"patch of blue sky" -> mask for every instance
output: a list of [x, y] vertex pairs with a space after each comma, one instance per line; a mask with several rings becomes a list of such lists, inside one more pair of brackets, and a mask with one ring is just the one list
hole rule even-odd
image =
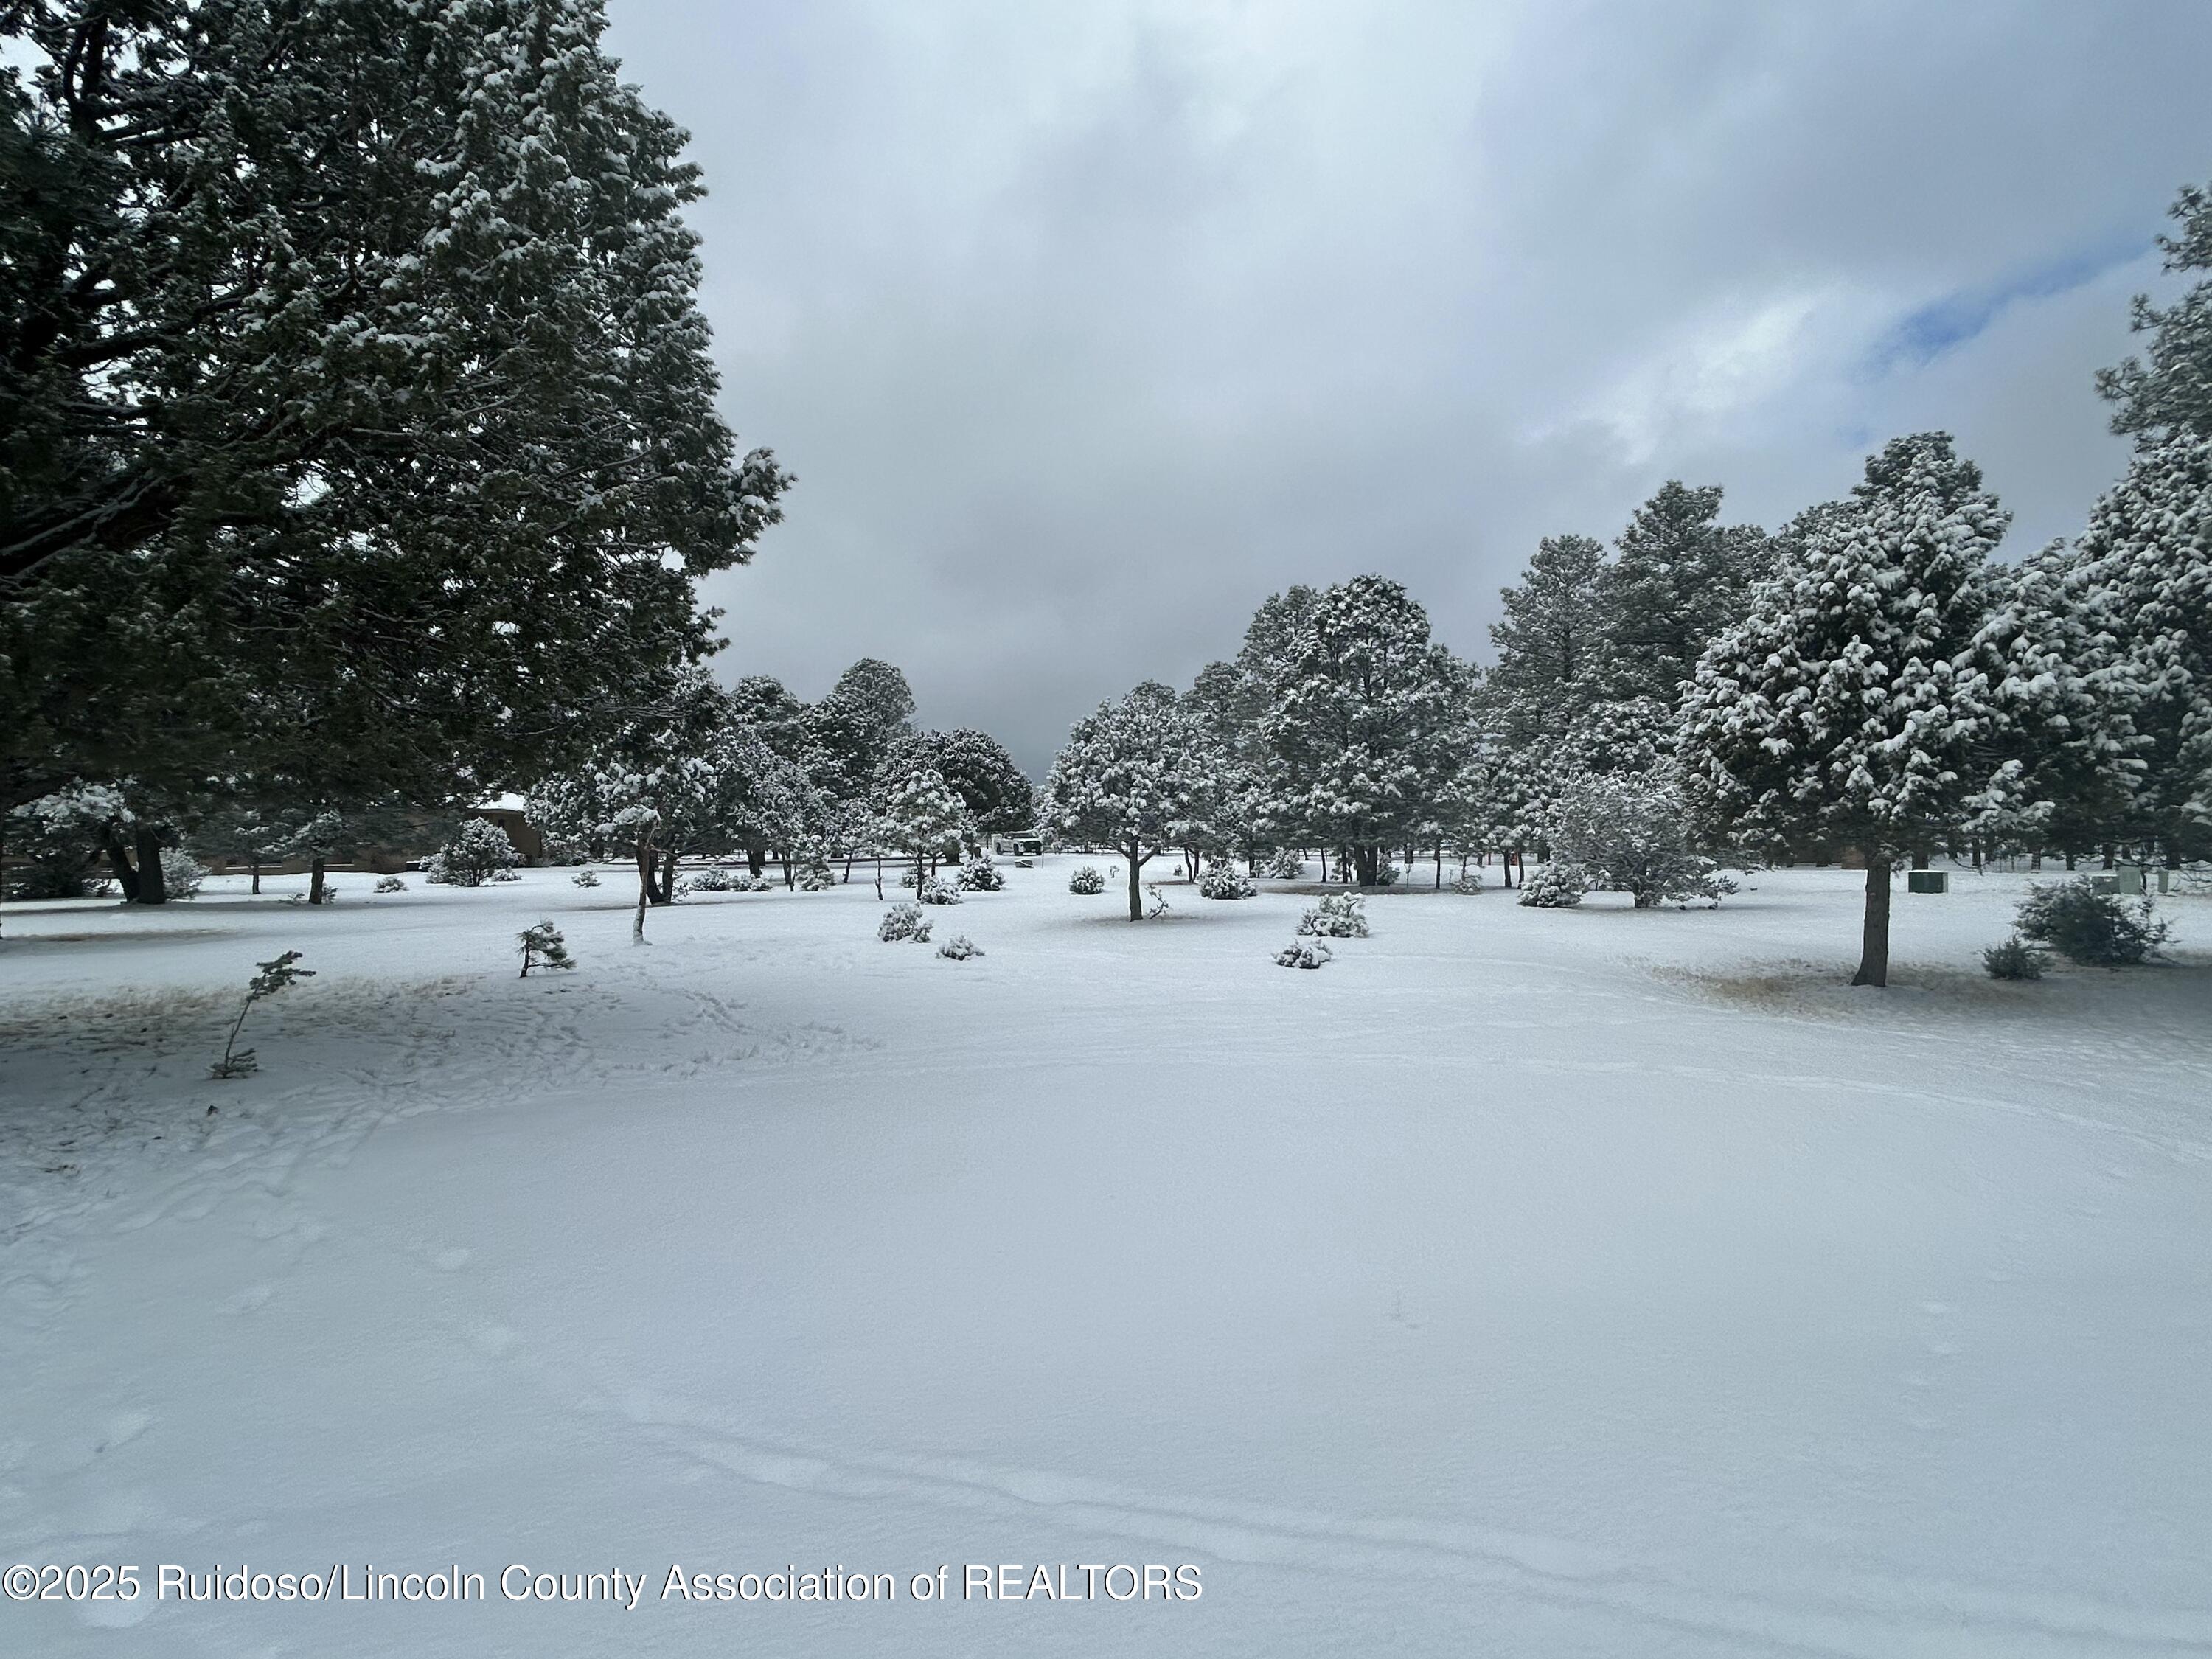
[[1863, 377], [1874, 379], [1899, 368], [1922, 368], [1984, 332], [2006, 311], [2018, 303], [2051, 297], [2085, 285], [2114, 268], [2132, 262], [2152, 250], [2154, 244], [2147, 234], [2111, 238], [2034, 266], [2017, 270], [1982, 287], [1956, 290], [1902, 316], [1877, 338], [1862, 362]]

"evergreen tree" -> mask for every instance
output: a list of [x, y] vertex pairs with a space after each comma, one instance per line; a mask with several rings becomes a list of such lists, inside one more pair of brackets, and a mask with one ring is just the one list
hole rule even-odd
[[2160, 842], [2170, 862], [2212, 855], [2212, 439], [2185, 434], [2140, 450], [2122, 481], [2098, 502], [2079, 544], [2073, 577], [2079, 588], [2083, 628], [2110, 644], [2114, 672], [2108, 678], [2126, 704], [2143, 772], [2126, 830], [2128, 838]]
[[974, 823], [962, 798], [942, 775], [927, 766], [918, 766], [891, 783], [883, 797], [879, 821], [895, 845], [915, 856], [916, 894], [919, 898], [927, 892], [928, 862], [951, 843], [972, 832]]
[[1596, 585], [1603, 613], [1602, 659], [1597, 672], [1608, 696], [1620, 702], [1648, 697], [1671, 708], [1708, 640], [1741, 617], [1764, 550], [1764, 535], [1754, 527], [1724, 527], [1717, 523], [1723, 493], [1719, 485], [1692, 489], [1670, 479], [1638, 511], [1617, 542], [1618, 558], [1601, 570]]
[[975, 832], [983, 836], [1033, 827], [1036, 822], [1036, 791], [1004, 746], [986, 732], [968, 728], [909, 735], [894, 741], [881, 769], [885, 778], [896, 779], [924, 767], [936, 772], [955, 790], [964, 804]]
[[1144, 920], [1140, 869], [1158, 850], [1189, 841], [1192, 825], [1208, 816], [1210, 793], [1220, 772], [1220, 758], [1199, 718], [1158, 682], [1147, 682], [1117, 702], [1107, 702], [1077, 723], [1053, 765], [1042, 797], [1046, 819], [1069, 837], [1112, 843], [1126, 861], [1129, 920]]
[[[2197, 282], [2168, 308], [2154, 308], [2146, 295], [2135, 297], [2133, 328], [2149, 336], [2147, 362], [2133, 358], [2097, 374], [2099, 392], [2118, 405], [2112, 422], [2114, 431], [2150, 440], [2182, 434], [2212, 439], [2212, 280]], [[2169, 214], [2182, 227], [2179, 236], [2159, 238], [2166, 271], [2212, 271], [2212, 191], [2193, 185], [2182, 188]]]
[[1587, 536], [1563, 535], [1542, 538], [1518, 586], [1500, 591], [1505, 615], [1488, 630], [1498, 659], [1486, 678], [1488, 695], [1498, 714], [1502, 737], [1517, 743], [1538, 731], [1559, 731], [1594, 698], [1605, 643], [1605, 605], [1601, 582], [1605, 550]]
[[700, 191], [679, 131], [617, 80], [597, 0], [483, 0], [430, 8], [393, 0], [298, 7], [246, 0], [118, 6], [99, 0], [0, 6], [9, 68], [0, 71], [0, 805], [89, 777], [133, 778], [156, 797], [203, 789], [209, 776], [310, 775], [308, 797], [464, 799], [582, 753], [652, 678], [713, 648], [691, 579], [748, 558], [789, 481], [764, 451], [741, 457], [718, 414], [694, 238], [678, 216]]
[[1998, 759], [2015, 732], [1990, 672], [1984, 635], [1994, 595], [1987, 560], [2008, 520], [1972, 465], [1955, 455], [1948, 434], [1898, 438], [1870, 459], [1845, 511], [1825, 514], [1757, 596], [1753, 614], [1710, 645], [1684, 697], [1680, 758], [1686, 791], [1709, 822], [1752, 847], [1785, 850], [1794, 840], [1831, 840], [1856, 846], [1865, 856], [1867, 897], [1857, 984], [1887, 985], [1891, 868], [1900, 854], [1969, 827], [1998, 827], [2018, 799], [2021, 766]]
[[827, 696], [807, 709], [803, 721], [807, 741], [817, 753], [814, 763], [817, 781], [836, 799], [848, 801], [870, 793], [892, 745], [913, 733], [914, 696], [903, 674], [895, 665], [876, 659], [862, 659], [847, 669]]
[[1271, 797], [1294, 834], [1323, 846], [1350, 847], [1361, 884], [1376, 882], [1384, 848], [1405, 844], [1436, 817], [1463, 755], [1468, 671], [1441, 645], [1431, 641], [1426, 614], [1398, 584], [1377, 576], [1363, 576], [1325, 592], [1299, 625], [1290, 650], [1289, 670], [1260, 723]]

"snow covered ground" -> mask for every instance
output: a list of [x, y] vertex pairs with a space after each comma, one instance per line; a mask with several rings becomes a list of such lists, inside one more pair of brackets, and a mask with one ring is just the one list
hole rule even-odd
[[[631, 949], [624, 881], [580, 891], [564, 872], [372, 899], [357, 875], [327, 912], [245, 898], [233, 881], [168, 909], [9, 905], [0, 922], [0, 1564], [137, 1563], [136, 1601], [0, 1603], [0, 1650], [52, 1655], [914, 1654], [2168, 1655], [2212, 1645], [2212, 901], [2178, 898], [2172, 965], [2011, 986], [1978, 975], [2023, 878], [1960, 875], [1948, 897], [1897, 897], [1897, 986], [1850, 992], [1861, 878], [1844, 871], [1769, 872], [1717, 913], [1522, 910], [1500, 892], [1371, 899], [1374, 933], [1316, 974], [1273, 966], [1304, 898], [1212, 903], [1172, 884], [1167, 918], [1132, 927], [1050, 859], [934, 919], [988, 952], [966, 963], [876, 939], [872, 889], [704, 897], [650, 917], [651, 949]], [[258, 1572], [483, 1574], [482, 1603], [156, 1601], [158, 1565]], [[896, 1601], [663, 1599], [668, 1573], [895, 1573]], [[319, 976], [252, 1014], [261, 1075], [223, 1085], [205, 1075], [253, 963], [294, 947]], [[1084, 1597], [1085, 1566], [1195, 1566], [1201, 1596]], [[642, 1578], [637, 1604], [507, 1601], [537, 1573]], [[969, 1565], [1063, 1567], [1069, 1599], [962, 1596]], [[543, 915], [563, 927], [579, 969], [517, 981], [514, 934]], [[910, 1596], [943, 1564], [948, 1602]]]

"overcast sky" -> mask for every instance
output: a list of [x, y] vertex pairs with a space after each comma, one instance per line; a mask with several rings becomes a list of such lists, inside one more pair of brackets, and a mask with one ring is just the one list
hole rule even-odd
[[2212, 4], [936, 4], [614, 0], [611, 45], [651, 100], [689, 128], [711, 193], [696, 209], [726, 412], [745, 442], [770, 445], [801, 480], [753, 566], [708, 582], [732, 641], [721, 672], [771, 672], [810, 699], [863, 654], [899, 663], [930, 726], [980, 725], [1040, 773], [1076, 715], [1148, 676], [1179, 684], [1234, 645], [1267, 592], [1375, 570], [1404, 581], [1455, 649], [1488, 660], [1486, 626], [1540, 535], [1572, 530], [1611, 540], [1637, 503], [1668, 477], [1727, 487], [1726, 518], [1772, 525], [1854, 483], [1867, 450], [1899, 432], [1948, 428], [2015, 515], [2009, 553], [2072, 532], [2124, 462], [2090, 374], [2128, 350], [2128, 296], [2169, 290], [2152, 242], [2179, 185], [2212, 177]]

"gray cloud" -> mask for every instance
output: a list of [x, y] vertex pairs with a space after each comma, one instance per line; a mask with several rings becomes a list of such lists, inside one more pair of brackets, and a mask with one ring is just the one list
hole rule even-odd
[[754, 567], [708, 583], [729, 617], [726, 672], [774, 672], [811, 696], [863, 653], [901, 663], [931, 724], [984, 726], [1039, 769], [1081, 711], [1150, 674], [1177, 682], [1233, 645], [1257, 600], [1283, 584], [1379, 570], [1406, 580], [1456, 648], [1481, 656], [1497, 598], [1541, 534], [1571, 529], [1608, 538], [1664, 477], [1725, 483], [1730, 516], [1771, 523], [1851, 483], [1865, 450], [1899, 430], [1948, 427], [2016, 514], [2014, 549], [2069, 532], [2124, 462], [2088, 374], [2128, 349], [2126, 295], [2161, 284], [2150, 243], [2178, 184], [2212, 173], [2212, 109], [2201, 96], [2212, 8], [2161, 5], [969, 7], [617, 3], [611, 44], [652, 100], [691, 129], [712, 194], [697, 210], [727, 411], [748, 442], [771, 443], [802, 480]]

